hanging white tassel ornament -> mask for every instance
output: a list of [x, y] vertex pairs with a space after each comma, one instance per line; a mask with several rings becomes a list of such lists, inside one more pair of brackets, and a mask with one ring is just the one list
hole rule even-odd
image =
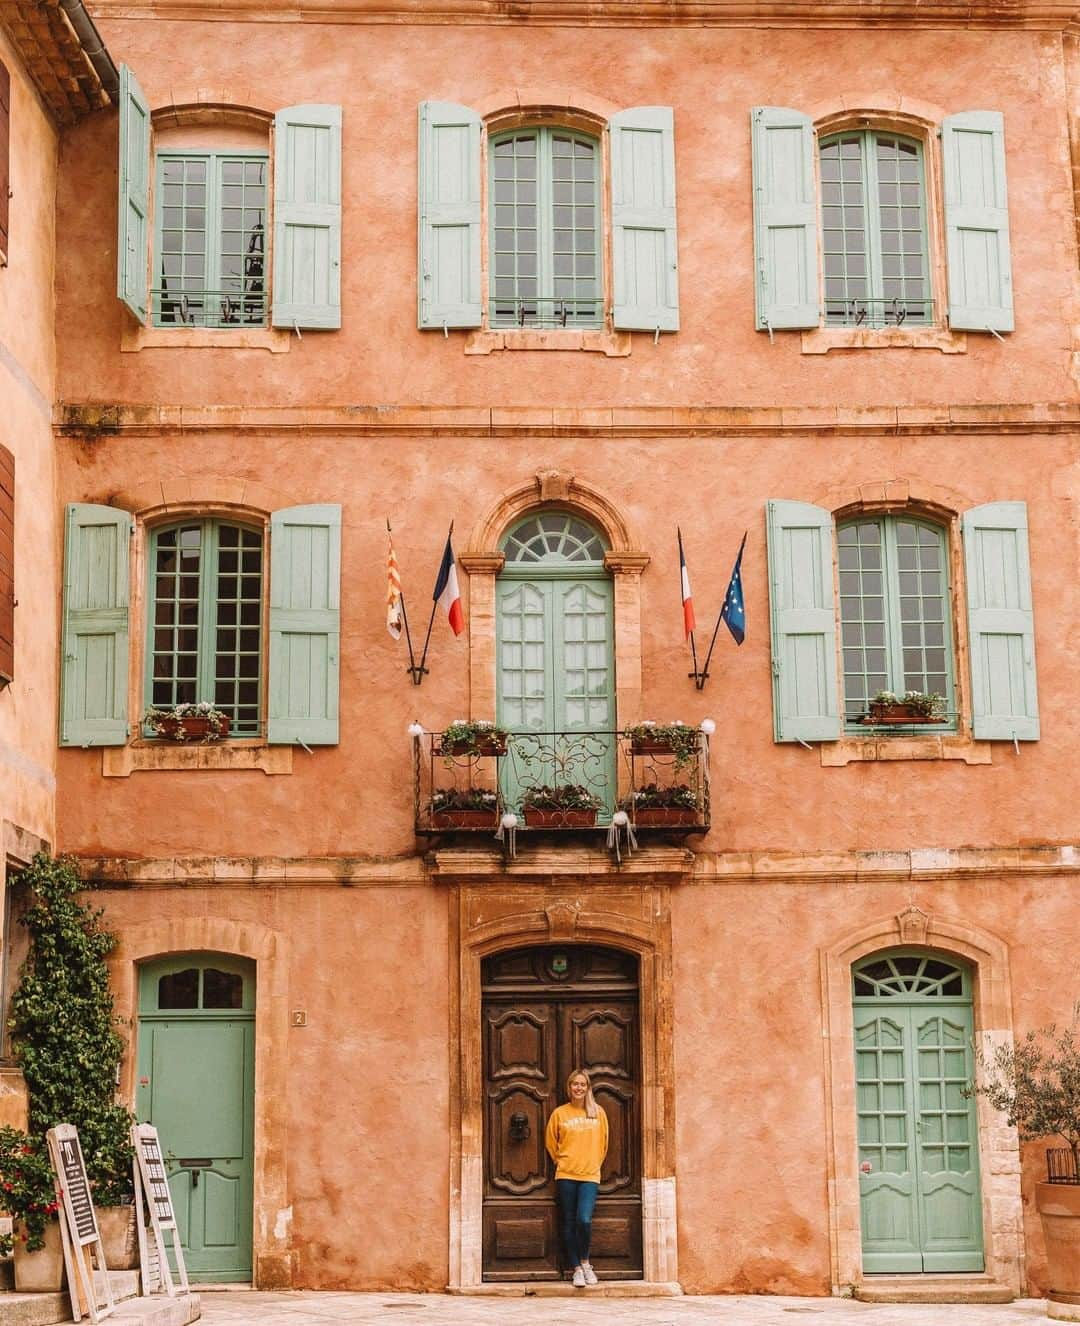
[[504, 843], [508, 854], [510, 858], [516, 858], [516, 837], [518, 822], [518, 816], [512, 812], [502, 814], [498, 830], [495, 836], [500, 843]]
[[711, 798], [711, 768], [710, 737], [716, 732], [716, 722], [710, 718], [705, 718], [700, 721], [699, 729], [703, 735], [704, 757], [704, 787], [707, 799], [706, 808]]
[[628, 856], [632, 854], [632, 850], [638, 846], [636, 838], [628, 815], [625, 811], [619, 810], [613, 814], [607, 837], [607, 845], [609, 850], [614, 850], [616, 857], [617, 863], [621, 864], [621, 837], [625, 832], [626, 842], [626, 851]]
[[425, 731], [422, 725], [417, 720], [408, 725], [407, 732], [410, 737], [417, 739], [423, 736]]

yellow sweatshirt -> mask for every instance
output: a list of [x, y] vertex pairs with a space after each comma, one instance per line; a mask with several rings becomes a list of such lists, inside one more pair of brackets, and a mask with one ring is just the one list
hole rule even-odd
[[545, 1140], [548, 1153], [556, 1164], [556, 1179], [599, 1182], [602, 1164], [608, 1150], [609, 1134], [607, 1117], [602, 1107], [598, 1107], [597, 1118], [589, 1118], [584, 1109], [568, 1103], [556, 1108], [548, 1121]]

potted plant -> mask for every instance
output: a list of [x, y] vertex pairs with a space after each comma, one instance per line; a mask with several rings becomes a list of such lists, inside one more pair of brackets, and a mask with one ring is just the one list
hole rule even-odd
[[599, 798], [580, 785], [565, 784], [553, 787], [545, 785], [529, 789], [521, 799], [527, 825], [531, 827], [590, 827], [595, 825], [598, 811], [602, 804]]
[[14, 1128], [0, 1126], [0, 1207], [13, 1218], [13, 1234], [0, 1235], [0, 1255], [14, 1254], [15, 1288], [21, 1292], [55, 1292], [62, 1287], [64, 1271], [57, 1219], [58, 1206], [52, 1170], [43, 1138], [35, 1138]]
[[1043, 1228], [1049, 1272], [1049, 1300], [1080, 1306], [1080, 1160], [1080, 1002], [1075, 1003], [1070, 1024], [1061, 1030], [1055, 1024], [1030, 1032], [1014, 1045], [998, 1045], [991, 1055], [977, 1050], [978, 1079], [967, 1087], [968, 1094], [981, 1094], [1017, 1128], [1022, 1141], [1033, 1141], [1057, 1135], [1067, 1143], [1066, 1149], [1047, 1149], [1048, 1175], [1053, 1180], [1036, 1184], [1036, 1202]]
[[864, 724], [879, 725], [942, 723], [946, 721], [944, 710], [945, 702], [944, 697], [936, 693], [926, 693], [910, 690], [898, 695], [890, 691], [883, 690], [876, 693], [869, 704], [869, 713], [861, 720]]
[[156, 736], [178, 742], [198, 742], [207, 743], [220, 740], [227, 736], [231, 725], [230, 716], [207, 701], [195, 703], [186, 703], [167, 708], [148, 707], [143, 716], [143, 723], [153, 731]]
[[687, 784], [676, 784], [663, 787], [654, 782], [641, 786], [621, 803], [636, 827], [663, 827], [692, 826], [697, 822], [698, 798], [694, 790]]
[[643, 721], [626, 729], [626, 735], [630, 737], [632, 754], [670, 754], [674, 756], [674, 768], [679, 769], [692, 763], [699, 750], [700, 740], [698, 729], [687, 725], [678, 720], [663, 724], [650, 720]]
[[440, 789], [433, 793], [430, 806], [432, 825], [437, 828], [491, 828], [495, 826], [497, 809], [497, 795], [493, 790], [474, 788], [461, 789]]
[[508, 733], [490, 720], [455, 719], [443, 732], [440, 739], [440, 751], [445, 756], [500, 756], [506, 753]]

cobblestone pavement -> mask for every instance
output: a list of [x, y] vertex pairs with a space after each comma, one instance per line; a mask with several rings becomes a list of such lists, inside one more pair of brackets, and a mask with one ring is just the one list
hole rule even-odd
[[1035, 1326], [1047, 1320], [1043, 1300], [1023, 1300], [1005, 1305], [876, 1305], [844, 1299], [732, 1296], [643, 1299], [589, 1298], [587, 1291], [574, 1298], [522, 1298], [466, 1297], [436, 1294], [296, 1292], [286, 1293], [201, 1291], [203, 1326], [414, 1326], [721, 1326], [794, 1326], [802, 1320], [809, 1326]]

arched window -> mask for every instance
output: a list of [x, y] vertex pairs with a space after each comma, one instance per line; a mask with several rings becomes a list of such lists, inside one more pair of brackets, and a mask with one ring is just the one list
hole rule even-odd
[[600, 180], [600, 144], [590, 136], [557, 127], [540, 126], [493, 137], [490, 149], [490, 322], [493, 327], [597, 328], [603, 325]]
[[962, 999], [970, 996], [970, 975], [967, 968], [938, 957], [915, 954], [873, 955], [853, 967], [853, 995], [857, 998], [931, 998]]
[[926, 191], [922, 147], [917, 141], [891, 133], [859, 129], [821, 139], [819, 149], [826, 325], [865, 325], [874, 327], [930, 323], [932, 315], [926, 216]]
[[502, 549], [508, 563], [548, 563], [569, 562], [577, 564], [589, 562], [602, 564], [606, 547], [599, 533], [579, 518], [568, 513], [549, 511], [531, 515], [513, 527], [503, 540]]
[[935, 693], [944, 697], [946, 713], [955, 714], [948, 566], [944, 528], [907, 514], [856, 518], [838, 525], [837, 532], [845, 714], [849, 722], [857, 722], [867, 713], [869, 702], [879, 691]]
[[252, 736], [259, 731], [261, 706], [264, 537], [261, 529], [222, 520], [205, 518], [153, 530], [151, 539], [147, 663], [148, 701], [159, 709], [208, 700], [230, 716], [230, 736]]

